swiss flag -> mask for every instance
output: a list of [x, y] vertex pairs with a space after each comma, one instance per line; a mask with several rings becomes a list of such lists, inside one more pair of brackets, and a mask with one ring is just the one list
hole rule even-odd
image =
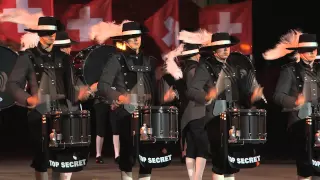
[[88, 4], [84, 5], [80, 4], [73, 4], [67, 7], [67, 12], [60, 17], [61, 21], [65, 24], [67, 31], [71, 39], [80, 42], [80, 43], [73, 46], [73, 51], [79, 51], [90, 46], [94, 44], [89, 38], [90, 27], [102, 21], [112, 21], [112, 0], [93, 0]]
[[251, 53], [252, 39], [252, 1], [251, 0], [241, 3], [234, 4], [228, 5], [215, 5], [207, 7], [201, 10], [199, 14], [199, 18], [200, 28], [204, 28], [213, 33], [218, 32], [228, 32], [233, 35], [238, 37], [241, 42], [236, 46], [232, 49], [246, 54]]
[[167, 0], [169, 1], [152, 16], [145, 21], [145, 26], [149, 29], [149, 33], [155, 41], [160, 48], [163, 53], [170, 51], [179, 45], [179, 40], [178, 42], [177, 36], [179, 32], [179, 1], [177, 0]]
[[[31, 14], [42, 12], [46, 16], [53, 16], [53, 0], [1, 0], [0, 7], [0, 12], [2, 13], [6, 13], [11, 11], [15, 11], [19, 9], [21, 9], [25, 10]], [[27, 32], [24, 31], [25, 28], [24, 25], [17, 24], [13, 23], [5, 22], [4, 23], [0, 23], [0, 37], [5, 38], [0, 40], [6, 41], [7, 40], [15, 42], [20, 43], [20, 39], [23, 34]]]

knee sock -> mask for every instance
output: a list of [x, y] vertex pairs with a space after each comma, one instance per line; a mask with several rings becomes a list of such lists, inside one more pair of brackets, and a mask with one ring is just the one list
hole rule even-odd
[[49, 180], [48, 175], [48, 173], [46, 172], [35, 172], [35, 174], [36, 180]]
[[234, 174], [225, 174], [224, 176], [224, 180], [235, 180], [235, 178]]
[[72, 174], [73, 173], [60, 173], [60, 180], [71, 180]]
[[120, 151], [120, 142], [119, 135], [113, 135], [113, 139], [114, 149], [115, 157], [116, 159], [119, 155]]
[[96, 157], [97, 157], [101, 156], [102, 148], [104, 140], [104, 137], [96, 136]]
[[132, 172], [129, 172], [121, 171], [121, 180], [132, 180]]
[[151, 178], [151, 174], [139, 174], [139, 176], [138, 180], [150, 180]]
[[194, 180], [195, 170], [195, 159], [187, 157], [186, 158], [186, 164], [188, 175], [190, 180]]
[[195, 179], [193, 180], [202, 180], [203, 173], [206, 165], [206, 159], [201, 157], [197, 157], [196, 159], [195, 172], [195, 176], [194, 174]]
[[304, 177], [298, 176], [298, 180], [311, 180], [312, 179], [313, 180], [313, 176], [312, 178], [310, 177]]
[[218, 174], [212, 173], [212, 180], [224, 180], [224, 175], [220, 175]]

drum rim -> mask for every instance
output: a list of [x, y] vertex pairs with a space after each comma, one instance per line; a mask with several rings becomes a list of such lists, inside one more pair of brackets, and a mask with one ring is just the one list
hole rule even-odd
[[144, 110], [177, 110], [179, 109], [175, 106], [145, 106], [140, 109]]
[[263, 112], [267, 112], [266, 111], [265, 109], [238, 109], [235, 111], [234, 109], [230, 109], [226, 111], [231, 112], [241, 112], [239, 113], [244, 112], [254, 112], [252, 113], [257, 112], [261, 112], [259, 113]]
[[50, 115], [54, 114], [63, 115], [75, 115], [86, 114], [90, 114], [90, 111], [88, 110], [78, 110], [74, 111], [62, 111], [48, 112], [44, 114]]

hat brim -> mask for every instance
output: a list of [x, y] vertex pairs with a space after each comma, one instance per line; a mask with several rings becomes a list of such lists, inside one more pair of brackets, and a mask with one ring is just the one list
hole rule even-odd
[[181, 55], [179, 55], [179, 57], [192, 56], [196, 55], [200, 53], [199, 49], [190, 49], [192, 50], [183, 51]]
[[116, 40], [123, 40], [132, 38], [141, 36], [145, 35], [149, 33], [149, 31], [147, 27], [141, 24], [140, 25], [140, 29], [141, 33], [137, 34], [132, 34], [117, 36], [111, 37], [111, 39]]
[[24, 29], [25, 31], [30, 32], [36, 33], [39, 32], [57, 32], [57, 30], [44, 30], [30, 29]]
[[303, 50], [306, 49], [304, 50], [314, 49], [318, 49], [318, 46], [314, 46], [310, 47], [299, 47], [285, 48], [288, 50]]
[[116, 40], [123, 40], [137, 37], [142, 36], [147, 34], [147, 32], [143, 32], [139, 34], [132, 34], [128, 35], [118, 36], [111, 37], [111, 39]]
[[230, 39], [231, 43], [229, 44], [216, 45], [206, 46], [199, 48], [203, 51], [204, 49], [204, 51], [209, 50], [213, 50], [217, 49], [222, 48], [230, 47], [238, 44], [240, 41], [237, 37], [233, 36], [230, 36]]
[[79, 42], [72, 40], [71, 39], [71, 43], [63, 44], [54, 44], [54, 46], [59, 47], [63, 47], [70, 46], [75, 44], [79, 44]]

